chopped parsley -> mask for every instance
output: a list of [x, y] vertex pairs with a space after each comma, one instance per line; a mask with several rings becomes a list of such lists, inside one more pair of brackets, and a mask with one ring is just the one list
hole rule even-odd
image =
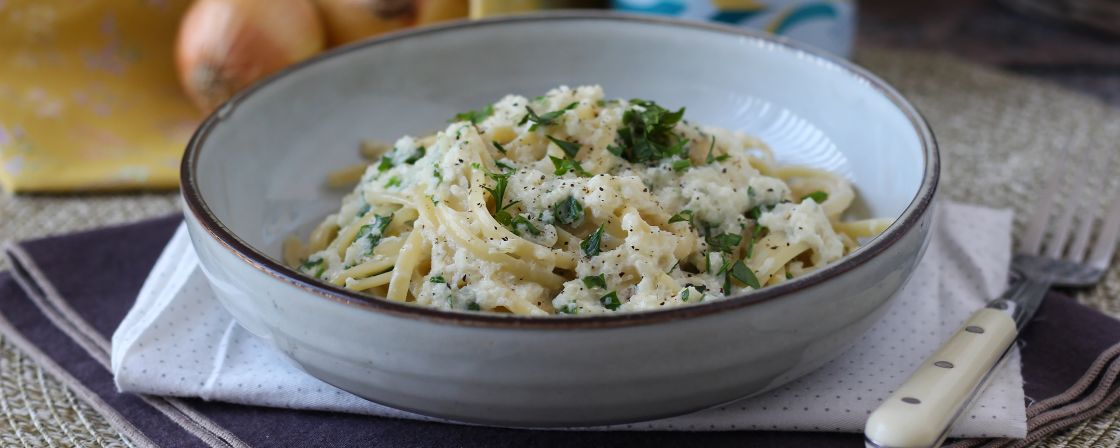
[[437, 184], [436, 185], [437, 187], [442, 183], [443, 179], [442, 175], [439, 169], [438, 168], [433, 170], [433, 178], [434, 176], [437, 180]]
[[793, 274], [788, 271], [788, 268], [785, 272], [785, 277], [787, 280], [793, 278]]
[[555, 221], [561, 224], [572, 224], [577, 222], [582, 219], [584, 212], [582, 204], [572, 196], [569, 196], [565, 199], [560, 201], [553, 205], [552, 209]]
[[680, 159], [672, 162], [671, 166], [674, 171], [682, 171], [686, 170], [692, 166], [690, 159]]
[[[312, 274], [315, 278], [321, 278], [322, 274], [325, 272], [326, 266], [323, 265], [324, 259], [319, 258], [317, 259], [304, 261], [299, 267], [301, 271], [311, 272]], [[311, 268], [319, 268], [312, 272], [311, 271]]]
[[540, 235], [540, 230], [533, 225], [528, 219], [523, 216], [511, 214], [508, 209], [520, 201], [505, 202], [505, 198], [507, 190], [510, 173], [492, 173], [488, 172], [487, 176], [495, 180], [495, 185], [492, 187], [484, 187], [485, 191], [489, 191], [495, 202], [494, 219], [507, 228], [516, 235], [520, 235], [522, 229], [534, 235]]
[[576, 143], [558, 139], [551, 136], [546, 136], [550, 141], [556, 145], [561, 148], [568, 157], [575, 157], [578, 152], [580, 148], [580, 144]]
[[384, 156], [380, 160], [377, 168], [378, 172], [384, 172], [390, 170], [394, 166], [391, 158]]
[[670, 218], [669, 223], [684, 222], [691, 222], [693, 218], [693, 211], [686, 209], [674, 215]]
[[405, 163], [409, 164], [413, 164], [426, 155], [426, 150], [425, 146], [419, 146], [414, 153], [405, 160]]
[[821, 191], [815, 191], [804, 196], [803, 200], [806, 198], [811, 199], [817, 203], [821, 203], [825, 202], [828, 198], [827, 192]]
[[429, 277], [429, 282], [435, 284], [446, 283], [446, 281], [442, 275], [437, 275]]
[[722, 233], [717, 235], [709, 237], [707, 240], [708, 245], [712, 250], [720, 252], [732, 252], [741, 242], [742, 238], [740, 234], [726, 233]]
[[723, 154], [716, 156], [714, 153], [714, 148], [716, 141], [715, 137], [713, 135], [711, 141], [706, 158], [706, 164], [711, 164], [715, 162], [721, 162], [726, 160], [730, 158], [730, 154]]
[[684, 107], [674, 112], [665, 109], [651, 101], [635, 99], [630, 103], [641, 108], [630, 107], [624, 112], [621, 126], [617, 134], [617, 145], [611, 152], [633, 163], [650, 163], [679, 153], [683, 147], [682, 138], [671, 132], [684, 116]]
[[516, 203], [515, 201], [505, 205], [504, 202], [510, 174], [506, 173], [494, 173], [486, 172], [487, 176], [495, 180], [495, 185], [492, 187], [482, 187], [491, 194], [495, 202], [495, 211], [502, 211]]
[[689, 300], [690, 294], [690, 288], [686, 287], [681, 291], [680, 296], [681, 300], [686, 302]]
[[752, 231], [751, 238], [748, 243], [746, 251], [746, 258], [749, 259], [753, 256], [753, 249], [761, 232], [765, 227], [756, 224]]
[[480, 305], [476, 302], [472, 301], [467, 304], [467, 309], [470, 311], [480, 311], [481, 309]]
[[356, 215], [358, 218], [363, 217], [370, 211], [372, 207], [370, 203], [365, 203], [358, 211]]
[[568, 314], [573, 315], [578, 314], [579, 309], [575, 302], [570, 302], [563, 307], [556, 310], [563, 314]]
[[561, 176], [569, 172], [573, 172], [580, 177], [590, 177], [593, 175], [582, 168], [581, 164], [577, 161], [569, 158], [560, 158], [549, 156], [554, 166], [554, 175]]
[[750, 218], [757, 221], [761, 217], [763, 205], [758, 205], [748, 210], [747, 215]]
[[715, 161], [714, 148], [716, 141], [715, 136], [712, 136], [708, 151], [706, 158], [706, 163], [711, 164]]
[[365, 255], [370, 255], [375, 247], [379, 244], [387, 228], [392, 221], [393, 215], [375, 215], [370, 224], [367, 224], [360, 227], [355, 239], [366, 238], [369, 244]]
[[539, 236], [542, 232], [536, 227], [535, 227], [529, 219], [520, 215], [511, 215], [507, 210], [499, 210], [495, 215], [495, 219], [501, 224], [507, 228], [516, 235], [520, 236], [522, 230], [526, 231], [535, 236]]
[[557, 120], [561, 117], [563, 113], [576, 107], [580, 103], [576, 102], [573, 102], [561, 109], [538, 115], [530, 108], [526, 105], [527, 114], [520, 120], [519, 125], [525, 124], [527, 122], [533, 122], [533, 125], [528, 129], [531, 131], [536, 130], [540, 126], [550, 126], [556, 124]]
[[387, 188], [396, 187], [402, 185], [400, 180], [397, 176], [393, 176], [385, 183], [384, 187]]
[[756, 194], [755, 191], [752, 186], [748, 186], [747, 192], [749, 198], [754, 198]]
[[731, 276], [743, 283], [755, 289], [759, 289], [761, 287], [759, 281], [752, 270], [741, 260], [737, 260], [732, 267], [730, 272]]
[[495, 149], [497, 149], [500, 153], [505, 154], [507, 153], [507, 150], [504, 148], [505, 147], [496, 141], [492, 141], [492, 145], [493, 145]]
[[494, 114], [492, 105], [488, 105], [480, 110], [471, 110], [462, 113], [456, 114], [452, 120], [448, 121], [452, 123], [462, 121], [468, 121], [473, 124], [477, 124]]
[[590, 258], [599, 254], [601, 249], [601, 243], [604, 226], [601, 224], [588, 238], [580, 243], [580, 247], [585, 255]]
[[596, 276], [586, 276], [582, 278], [583, 284], [588, 288], [606, 288], [607, 286], [605, 274], [600, 274]]
[[495, 165], [505, 171], [516, 171], [516, 169], [512, 166], [504, 163], [500, 161], [495, 161]]
[[600, 303], [606, 308], [613, 311], [617, 310], [621, 305], [621, 303], [618, 297], [617, 292], [612, 291], [607, 294], [599, 298]]

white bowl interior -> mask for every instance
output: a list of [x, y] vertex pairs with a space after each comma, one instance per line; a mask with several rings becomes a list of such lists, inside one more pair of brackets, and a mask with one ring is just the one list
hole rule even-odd
[[277, 259], [281, 241], [294, 232], [303, 231], [339, 206], [340, 193], [322, 187], [327, 172], [358, 162], [357, 145], [365, 137], [390, 142], [404, 134], [420, 135], [443, 127], [453, 114], [495, 101], [509, 92], [534, 97], [557, 85], [601, 84], [609, 97], [652, 99], [667, 107], [687, 106], [687, 120], [744, 131], [765, 139], [783, 162], [809, 165], [840, 172], [854, 183], [861, 198], [860, 215], [898, 217], [918, 193], [925, 164], [920, 138], [911, 121], [881, 89], [846, 68], [806, 52], [758, 38], [712, 28], [674, 25], [646, 19], [625, 20], [584, 17], [502, 21], [457, 26], [390, 38], [350, 48], [270, 80], [221, 113], [222, 121], [211, 128], [199, 156], [196, 177], [202, 197], [217, 218], [245, 243]]

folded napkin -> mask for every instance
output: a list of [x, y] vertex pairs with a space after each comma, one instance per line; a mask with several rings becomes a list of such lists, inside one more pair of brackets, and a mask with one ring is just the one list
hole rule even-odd
[[[344, 413], [332, 413], [246, 406], [196, 399], [117, 393], [109, 366], [109, 338], [131, 307], [144, 280], [181, 218], [175, 217], [143, 223], [21, 243], [6, 248], [15, 276], [0, 271], [0, 333], [94, 408], [137, 446], [329, 446], [344, 447], [389, 446], [668, 446], [686, 443], [704, 446], [780, 446], [863, 447], [862, 435], [850, 433], [767, 431], [646, 432], [598, 431], [534, 431], [445, 424]], [[1098, 415], [1116, 401], [1115, 384], [1115, 377], [1102, 373], [1120, 369], [1120, 322], [1079, 305], [1060, 294], [1051, 294], [1022, 337], [1023, 374], [1027, 396], [1032, 398], [1029, 441]], [[176, 366], [155, 363], [148, 374], [160, 377]], [[264, 371], [254, 381], [264, 381], [271, 375]], [[182, 341], [205, 333], [197, 330]]]
[[[799, 430], [861, 432], [867, 415], [884, 399], [975, 310], [1000, 292], [1006, 283], [1010, 251], [1011, 212], [954, 204], [943, 204], [938, 208], [933, 239], [911, 282], [899, 294], [890, 312], [853, 348], [815, 373], [760, 396], [675, 418], [603, 428], [617, 430]], [[118, 387], [125, 392], [200, 398], [257, 406], [349, 412], [389, 417], [423, 419], [428, 418], [369, 402], [324, 383], [300, 370], [296, 365], [239, 326], [214, 297], [183, 227], [178, 229], [141, 290], [136, 303], [114, 335], [112, 343], [112, 366]], [[952, 430], [955, 437], [1023, 437], [1026, 429], [1018, 352], [1014, 350], [968, 417]]]

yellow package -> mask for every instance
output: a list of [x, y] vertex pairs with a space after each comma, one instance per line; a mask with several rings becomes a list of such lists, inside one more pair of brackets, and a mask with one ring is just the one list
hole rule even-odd
[[0, 185], [8, 192], [99, 190], [150, 188], [174, 188], [178, 183], [178, 167], [183, 148], [201, 117], [180, 91], [173, 63], [173, 46], [179, 19], [190, 0], [0, 0]]

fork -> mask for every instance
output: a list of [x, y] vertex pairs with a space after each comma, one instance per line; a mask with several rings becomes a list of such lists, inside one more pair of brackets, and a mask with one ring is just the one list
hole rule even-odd
[[[1120, 198], [1113, 199], [1110, 211], [1103, 220], [1084, 216], [1074, 231], [1075, 213], [1067, 210], [1050, 223], [1056, 194], [1050, 194], [1035, 208], [1010, 268], [1017, 278], [1007, 291], [971, 316], [953, 336], [922, 364], [912, 376], [869, 416], [865, 429], [865, 442], [868, 447], [883, 448], [938, 447], [945, 439], [951, 426], [979, 393], [991, 373], [1008, 352], [1017, 336], [1033, 316], [1051, 287], [1087, 287], [1096, 284], [1104, 275], [1120, 238]], [[1100, 222], [1096, 240], [1089, 251], [1095, 222]], [[1050, 238], [1043, 249], [1043, 239], [1049, 227]]]

